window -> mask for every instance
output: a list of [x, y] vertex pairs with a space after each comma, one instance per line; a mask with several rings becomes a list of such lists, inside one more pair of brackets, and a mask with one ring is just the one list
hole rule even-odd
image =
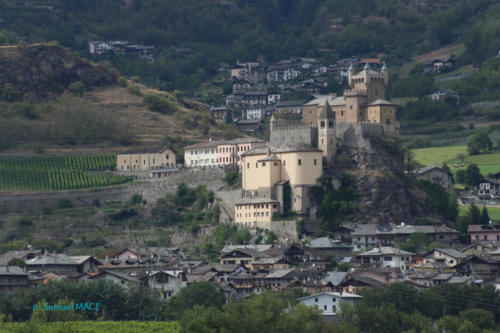
[[332, 305], [332, 311], [335, 312], [336, 312], [336, 305]]
[[327, 305], [324, 305], [324, 309], [326, 312], [327, 309]]
[[247, 169], [251, 168], [250, 167], [250, 163], [247, 163]]
[[320, 125], [321, 123], [321, 128], [324, 128], [325, 127], [325, 123], [326, 122], [322, 121], [321, 121]]
[[274, 166], [278, 166], [278, 162], [274, 162], [273, 166], [274, 164]]
[[353, 106], [351, 104], [350, 107], [351, 111], [353, 108]]
[[484, 235], [484, 240], [487, 240], [487, 235]]
[[329, 126], [328, 124], [329, 128], [333, 128], [333, 121], [329, 121]]
[[334, 302], [336, 302], [336, 298], [332, 298], [332, 302], [336, 303]]
[[258, 168], [258, 163], [256, 161], [256, 168]]
[[166, 154], [166, 158], [168, 161], [169, 158], [169, 154]]
[[155, 164], [155, 159], [153, 159], [153, 164]]
[[314, 165], [317, 165], [317, 159], [312, 160], [314, 161]]
[[286, 160], [283, 161], [283, 166], [286, 166]]
[[344, 115], [344, 111], [342, 109], [341, 114], [342, 117]]
[[143, 161], [144, 165], [146, 164], [146, 160]]
[[392, 124], [391, 123], [390, 119], [386, 119], [386, 124], [388, 125]]
[[262, 166], [265, 167], [266, 165], [266, 163], [264, 162], [262, 162]]
[[301, 159], [298, 159], [298, 165], [301, 165]]
[[318, 298], [315, 298], [315, 302], [317, 303], [318, 302]]
[[390, 256], [386, 256], [385, 258], [384, 256], [384, 261], [392, 261], [392, 257]]

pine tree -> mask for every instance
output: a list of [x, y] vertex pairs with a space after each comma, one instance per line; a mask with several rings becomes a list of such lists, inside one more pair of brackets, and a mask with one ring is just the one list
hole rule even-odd
[[484, 205], [483, 207], [480, 218], [480, 224], [486, 225], [489, 224], [490, 219], [489, 216], [487, 209]]
[[479, 209], [479, 208], [472, 203], [470, 206], [469, 210], [468, 215], [470, 222], [470, 224], [478, 224], [480, 223], [481, 213]]

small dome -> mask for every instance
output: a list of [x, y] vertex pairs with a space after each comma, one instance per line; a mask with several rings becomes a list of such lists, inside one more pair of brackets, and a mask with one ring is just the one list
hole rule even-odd
[[354, 71], [354, 68], [352, 63], [351, 63], [348, 70], [350, 71]]
[[364, 70], [369, 70], [370, 68], [370, 67], [369, 63], [365, 63]]
[[382, 72], [383, 71], [387, 71], [388, 69], [385, 62], [383, 62]]

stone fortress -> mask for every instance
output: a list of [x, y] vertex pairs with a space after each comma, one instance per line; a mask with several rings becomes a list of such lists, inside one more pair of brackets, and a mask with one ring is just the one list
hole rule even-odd
[[310, 201], [310, 187], [317, 185], [317, 181], [334, 163], [339, 147], [364, 148], [360, 145], [368, 145], [366, 138], [388, 135], [398, 135], [399, 125], [396, 121], [396, 105], [385, 100], [385, 93], [388, 82], [388, 70], [384, 63], [381, 72], [372, 71], [367, 64], [362, 71], [355, 75], [353, 67], [349, 69], [349, 87], [342, 96], [328, 96], [317, 98], [305, 104], [303, 108], [302, 121], [283, 120], [272, 117], [270, 125], [270, 140], [266, 147], [258, 147], [244, 153], [241, 160], [242, 180], [242, 199], [235, 206], [235, 222], [250, 227], [270, 229], [274, 214], [292, 211], [299, 215], [314, 217], [315, 211]]

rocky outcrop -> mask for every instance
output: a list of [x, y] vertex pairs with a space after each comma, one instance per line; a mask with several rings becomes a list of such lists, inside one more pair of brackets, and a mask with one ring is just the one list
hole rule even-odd
[[[356, 203], [358, 209], [348, 220], [360, 223], [376, 223], [383, 224], [391, 222], [400, 224], [401, 222], [412, 223], [416, 218], [427, 217], [426, 206], [426, 194], [412, 183], [404, 173], [404, 163], [402, 155], [398, 150], [397, 138], [389, 137], [367, 137], [346, 133], [349, 137], [344, 137], [344, 142], [349, 144], [342, 144], [337, 151], [337, 162], [332, 171], [337, 172], [340, 167], [345, 172], [355, 175], [357, 179], [357, 186], [359, 193], [359, 197]], [[428, 220], [437, 218], [434, 216]]]
[[60, 93], [72, 83], [78, 81], [83, 82], [87, 88], [98, 86], [104, 86], [112, 84], [116, 81], [117, 75], [103, 66], [92, 64], [80, 58], [72, 51], [56, 44], [33, 44], [29, 45], [23, 44], [24, 45], [6, 46], [0, 46], [0, 87], [6, 84], [12, 84], [16, 90], [23, 94], [31, 93], [39, 97], [44, 97]]

